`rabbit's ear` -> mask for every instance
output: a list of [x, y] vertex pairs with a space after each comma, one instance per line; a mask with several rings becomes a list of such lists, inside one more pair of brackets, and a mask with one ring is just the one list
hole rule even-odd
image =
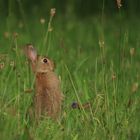
[[25, 48], [25, 53], [28, 59], [32, 61], [33, 62], [35, 62], [37, 59], [37, 51], [35, 49], [32, 44], [27, 44]]

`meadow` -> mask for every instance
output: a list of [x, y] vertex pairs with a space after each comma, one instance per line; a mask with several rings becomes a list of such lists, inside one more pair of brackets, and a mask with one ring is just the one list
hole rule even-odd
[[[140, 33], [139, 35], [140, 28], [139, 24], [140, 20], [136, 18], [129, 19], [119, 13], [114, 16], [101, 16], [99, 15], [82, 19], [74, 17], [55, 17], [49, 24], [49, 16], [44, 18], [36, 17], [26, 18], [23, 20], [19, 20], [12, 17], [2, 20], [0, 28], [0, 113], [0, 140], [13, 140], [15, 139], [22, 140], [32, 139], [37, 140], [62, 140], [60, 139], [69, 140], [130, 140], [134, 139], [136, 140], [140, 139], [140, 121], [139, 117], [140, 113], [140, 92], [139, 88], [140, 74]], [[63, 104], [61, 118], [60, 122], [58, 123], [48, 119], [41, 120], [39, 124], [37, 125], [32, 122], [28, 116], [27, 111], [32, 102], [34, 91], [34, 76], [22, 50], [26, 43], [33, 43], [36, 48], [41, 55], [46, 55], [54, 60], [56, 67], [55, 71], [61, 80], [61, 87], [65, 97]], [[71, 105], [76, 102], [80, 105], [90, 103], [90, 105], [85, 109], [83, 105], [79, 110], [78, 108], [74, 109]]]

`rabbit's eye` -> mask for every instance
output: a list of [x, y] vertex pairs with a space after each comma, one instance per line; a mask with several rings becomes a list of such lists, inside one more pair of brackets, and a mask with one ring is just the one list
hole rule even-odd
[[47, 63], [48, 61], [45, 57], [43, 60], [44, 63]]

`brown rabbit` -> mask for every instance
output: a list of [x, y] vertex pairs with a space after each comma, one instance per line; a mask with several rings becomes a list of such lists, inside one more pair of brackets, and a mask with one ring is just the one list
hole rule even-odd
[[43, 116], [45, 117], [47, 116], [52, 118], [56, 120], [57, 119], [59, 118], [61, 110], [61, 106], [63, 97], [63, 95], [60, 89], [60, 82], [58, 78], [54, 72], [54, 63], [47, 57], [45, 57], [37, 55], [37, 51], [35, 49], [32, 44], [27, 44], [25, 48], [25, 53], [28, 59], [30, 60], [33, 72], [35, 73], [35, 92], [34, 101], [35, 115], [35, 119], [38, 120]]

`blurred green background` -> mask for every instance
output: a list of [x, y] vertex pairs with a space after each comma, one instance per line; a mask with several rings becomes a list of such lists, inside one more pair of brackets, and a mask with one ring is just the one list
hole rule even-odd
[[[14, 15], [20, 18], [20, 16], [22, 12], [21, 7], [24, 9], [25, 15], [30, 16], [34, 15], [35, 16], [45, 16], [49, 13], [50, 7], [54, 7], [57, 9], [57, 13], [58, 15], [67, 16], [74, 15], [78, 17], [87, 17], [102, 13], [101, 12], [104, 4], [104, 11], [105, 13], [110, 15], [114, 14], [118, 12], [117, 5], [117, 1], [115, 0], [71, 0], [60, 0], [62, 1], [54, 0], [10, 0], [0, 0], [0, 14], [1, 18], [2, 16], [4, 17], [9, 15], [9, 12]], [[122, 11], [128, 16], [139, 16], [140, 12], [140, 1], [138, 0], [123, 0], [121, 1], [123, 9]]]

